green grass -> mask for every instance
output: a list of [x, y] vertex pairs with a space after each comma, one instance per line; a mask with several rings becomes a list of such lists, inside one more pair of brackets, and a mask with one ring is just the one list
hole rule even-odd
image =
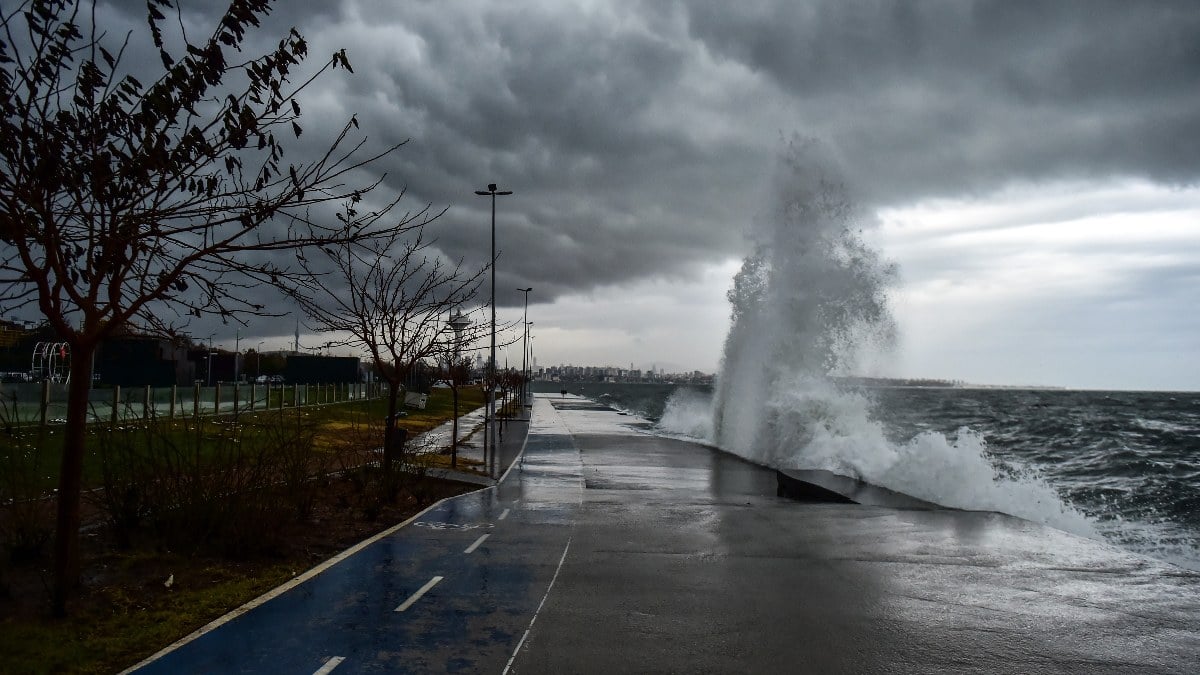
[[[150, 443], [170, 444], [179, 447], [197, 447], [203, 452], [210, 450], [232, 434], [241, 434], [243, 442], [253, 442], [258, 434], [270, 433], [281, 424], [301, 423], [314, 433], [318, 450], [336, 452], [352, 431], [355, 439], [382, 445], [387, 403], [385, 398], [298, 407], [289, 407], [239, 413], [235, 429], [233, 414], [195, 418], [157, 419], [148, 423], [125, 421], [116, 425], [92, 424], [87, 428], [88, 448], [84, 464], [85, 488], [96, 487], [102, 483], [102, 456], [99, 450], [100, 442], [125, 443], [143, 449]], [[62, 426], [22, 426], [0, 430], [0, 494], [12, 489], [14, 481], [24, 483], [18, 488], [24, 496], [48, 492], [57, 485], [63, 435]], [[400, 418], [399, 425], [408, 430], [409, 438], [435, 427], [451, 417], [454, 408], [450, 389], [435, 389], [429, 396], [425, 410], [401, 408], [407, 415]], [[462, 387], [459, 393], [459, 415], [464, 414], [484, 404], [484, 394], [480, 387]]]

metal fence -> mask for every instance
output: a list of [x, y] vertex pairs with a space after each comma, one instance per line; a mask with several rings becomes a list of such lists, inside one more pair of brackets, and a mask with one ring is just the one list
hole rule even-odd
[[[94, 389], [89, 392], [88, 422], [112, 422], [151, 419], [195, 417], [338, 403], [380, 397], [384, 391], [377, 383], [297, 384], [218, 383], [214, 386], [116, 387]], [[11, 424], [35, 424], [48, 425], [65, 423], [67, 407], [67, 384], [46, 381], [39, 383], [0, 384], [0, 418]]]

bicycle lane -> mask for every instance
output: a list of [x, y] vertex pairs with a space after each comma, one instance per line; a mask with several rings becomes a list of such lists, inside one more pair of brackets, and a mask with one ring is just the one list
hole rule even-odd
[[522, 454], [497, 486], [441, 501], [406, 522], [381, 533], [272, 592], [218, 620], [125, 672], [142, 673], [305, 673], [502, 671], [519, 646], [565, 557], [582, 494], [581, 460], [571, 436], [547, 401], [538, 400]]

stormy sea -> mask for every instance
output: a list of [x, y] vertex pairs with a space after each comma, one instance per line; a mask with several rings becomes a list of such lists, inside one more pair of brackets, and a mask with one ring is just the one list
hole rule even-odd
[[890, 296], [901, 274], [864, 236], [875, 224], [874, 215], [859, 207], [834, 152], [817, 140], [793, 138], [781, 152], [768, 206], [746, 229], [751, 249], [729, 290], [731, 321], [715, 386], [708, 388], [617, 384], [567, 385], [569, 391], [601, 399], [651, 420], [659, 433], [695, 438], [769, 467], [830, 470], [949, 507], [1003, 512], [1112, 544], [1200, 571], [1200, 393], [1157, 393], [978, 388], [873, 387], [849, 376], [871, 374], [892, 355], [900, 328], [892, 316]]
[[[1000, 511], [1108, 543], [1200, 572], [1200, 393], [1074, 391], [1058, 390], [845, 386], [827, 400], [840, 402], [822, 424], [830, 423], [842, 414], [843, 427], [816, 441], [841, 448], [834, 453], [807, 449], [823, 461], [775, 461], [770, 464], [800, 468], [826, 468], [890, 487], [936, 503], [957, 508]], [[572, 393], [591, 397], [652, 422], [654, 432], [713, 444], [713, 387], [589, 382], [562, 385]]]

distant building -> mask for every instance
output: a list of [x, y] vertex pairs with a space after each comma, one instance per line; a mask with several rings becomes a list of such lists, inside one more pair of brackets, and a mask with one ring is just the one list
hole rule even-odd
[[93, 364], [93, 374], [97, 383], [124, 387], [148, 385], [158, 387], [190, 384], [195, 378], [195, 365], [188, 357], [188, 349], [181, 344], [167, 339], [150, 336], [127, 334], [103, 340], [97, 352]]
[[284, 370], [284, 378], [288, 383], [305, 384], [335, 384], [356, 382], [360, 381], [360, 359], [356, 357], [337, 357], [293, 354], [288, 356]]
[[232, 382], [235, 378], [235, 371], [240, 371], [240, 356], [230, 352], [221, 352], [205, 347], [193, 347], [187, 351], [187, 359], [192, 365], [192, 379], [188, 384], [198, 381], [205, 386], [221, 382]]
[[27, 337], [29, 330], [22, 324], [0, 319], [0, 348], [10, 348], [15, 346]]
[[33, 328], [26, 324], [5, 320], [0, 320], [0, 371], [24, 374], [28, 374], [31, 369], [31, 360], [36, 342], [40, 339], [50, 339], [54, 334], [47, 329]]

